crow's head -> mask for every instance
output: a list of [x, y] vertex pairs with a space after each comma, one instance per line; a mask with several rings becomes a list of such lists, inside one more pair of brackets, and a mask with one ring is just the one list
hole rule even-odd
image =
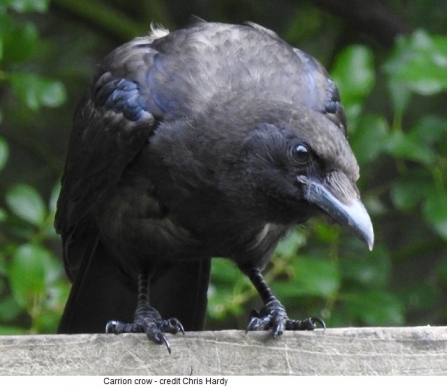
[[374, 242], [374, 235], [371, 220], [361, 200], [356, 183], [359, 177], [359, 167], [343, 131], [323, 114], [308, 108], [279, 103], [270, 107], [267, 113], [256, 108], [251, 110], [251, 117], [245, 116], [240, 126], [245, 127], [245, 135], [237, 169], [242, 173], [246, 190], [258, 193], [258, 198], [265, 198], [261, 202], [266, 209], [270, 208], [278, 217], [279, 221], [289, 219], [301, 222], [321, 212], [366, 242], [371, 250]]

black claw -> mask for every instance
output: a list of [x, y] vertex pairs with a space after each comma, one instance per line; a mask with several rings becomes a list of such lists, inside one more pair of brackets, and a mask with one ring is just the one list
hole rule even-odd
[[184, 336], [185, 335], [185, 331], [183, 326], [179, 321], [179, 328], [183, 335]]
[[251, 331], [266, 330], [270, 329], [272, 324], [271, 322], [271, 318], [272, 317], [269, 316], [265, 317], [252, 317], [247, 327], [247, 328], [246, 332]]
[[247, 327], [246, 332], [247, 334], [250, 331], [255, 331], [258, 326], [257, 324], [258, 318], [254, 317], [252, 317]]
[[285, 325], [283, 321], [281, 321], [275, 325], [273, 332], [273, 338], [276, 338], [284, 333], [285, 327]]
[[171, 353], [171, 348], [169, 342], [167, 338], [163, 333], [162, 335], [162, 340], [166, 346], [169, 353], [170, 355]]
[[315, 326], [316, 323], [320, 324], [320, 325], [324, 330], [326, 329], [326, 325], [324, 321], [320, 318], [318, 317], [311, 317], [310, 320]]
[[153, 325], [147, 328], [146, 330], [146, 334], [149, 339], [158, 344], [160, 344], [164, 343], [169, 353], [171, 354], [171, 349], [170, 344], [166, 336], [162, 331], [162, 330], [153, 324]]
[[259, 311], [253, 309], [250, 314], [249, 319], [249, 323], [247, 327], [246, 332], [247, 334], [250, 330], [251, 331], [257, 330], [255, 329], [259, 327]]
[[110, 320], [106, 325], [105, 329], [105, 333], [108, 334], [112, 332], [115, 332], [115, 329], [118, 323], [118, 322], [114, 320]]

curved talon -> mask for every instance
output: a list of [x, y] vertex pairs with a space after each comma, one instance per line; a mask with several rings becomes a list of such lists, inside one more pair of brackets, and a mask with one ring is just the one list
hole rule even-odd
[[180, 328], [180, 332], [181, 331], [183, 335], [185, 335], [185, 331], [183, 325], [181, 324], [182, 323], [178, 321], [178, 324]]
[[169, 324], [171, 328], [173, 328], [172, 334], [173, 333], [182, 332], [183, 335], [185, 335], [184, 327], [183, 326], [179, 320], [175, 318], [171, 318], [173, 319], [169, 319]]
[[309, 318], [312, 323], [315, 324], [317, 323], [321, 325], [321, 326], [324, 330], [326, 329], [326, 325], [324, 321], [324, 320], [320, 319], [322, 318], [316, 317], [312, 317], [310, 318]]
[[[118, 323], [117, 321], [113, 320], [112, 320], [108, 322], [107, 323], [105, 327], [105, 333], [108, 334], [114, 331]], [[110, 330], [112, 326], [113, 328], [113, 329], [111, 332]]]
[[273, 338], [275, 339], [279, 336], [280, 336], [284, 333], [285, 327], [285, 326], [284, 322], [280, 321], [282, 322], [277, 323], [273, 331]]
[[168, 353], [171, 354], [171, 345], [170, 345], [167, 337], [163, 334], [160, 335], [162, 335], [162, 339], [167, 349], [168, 349]]
[[249, 323], [246, 329], [246, 333], [250, 332], [248, 331], [253, 331], [257, 326], [255, 323], [259, 320], [257, 320], [259, 317], [259, 311], [253, 309], [250, 314], [249, 319]]
[[179, 322], [180, 331], [182, 332], [183, 336], [185, 335], [185, 331], [183, 325]]
[[170, 344], [166, 336], [162, 331], [162, 330], [157, 324], [153, 324], [145, 329], [145, 331], [144, 331], [149, 339], [158, 344], [160, 344], [164, 343], [167, 348], [168, 351], [171, 355], [171, 349]]
[[270, 316], [264, 317], [257, 317], [253, 316], [250, 320], [249, 324], [248, 324], [246, 332], [251, 331], [265, 330], [269, 330], [270, 329], [272, 324], [271, 322], [271, 318]]
[[254, 323], [258, 320], [257, 319], [256, 317], [252, 317], [250, 320], [250, 321], [246, 329], [246, 333], [249, 333], [247, 332], [252, 331], [256, 329], [256, 324]]
[[184, 328], [183, 326], [179, 320], [175, 318], [173, 318], [166, 320], [162, 320], [158, 322], [158, 327], [162, 332], [166, 332], [174, 334], [176, 334], [181, 331], [184, 336], [185, 334]]

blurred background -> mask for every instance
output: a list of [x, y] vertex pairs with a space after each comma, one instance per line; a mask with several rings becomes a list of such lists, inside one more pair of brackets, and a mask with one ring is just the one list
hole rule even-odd
[[[298, 228], [279, 246], [265, 276], [293, 319], [320, 315], [329, 327], [358, 326], [446, 325], [447, 318], [447, 2], [436, 0], [215, 0], [0, 0], [0, 334], [54, 333], [70, 288], [62, 267], [60, 240], [53, 228], [55, 207], [74, 109], [97, 65], [110, 50], [135, 36], [147, 34], [151, 22], [174, 30], [186, 25], [192, 14], [209, 21], [233, 23], [252, 21], [275, 31], [289, 43], [313, 55], [322, 62], [338, 85], [347, 114], [350, 142], [361, 167], [360, 190], [375, 227], [376, 243], [373, 251], [335, 226], [316, 220]], [[231, 262], [216, 258], [213, 267], [209, 298], [207, 329], [245, 328], [250, 310], [262, 304], [254, 290]]]

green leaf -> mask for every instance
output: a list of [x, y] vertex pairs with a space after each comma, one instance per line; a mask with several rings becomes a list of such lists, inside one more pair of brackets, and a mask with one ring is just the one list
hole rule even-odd
[[28, 332], [22, 328], [14, 326], [8, 326], [0, 325], [0, 334], [5, 335], [10, 335], [25, 334]]
[[66, 93], [65, 88], [62, 82], [48, 79], [41, 79], [40, 90], [40, 94], [42, 105], [49, 107], [56, 107], [62, 105], [66, 100]]
[[3, 0], [2, 2], [6, 3], [10, 8], [18, 12], [40, 12], [44, 13], [48, 10], [49, 0]]
[[372, 326], [395, 325], [402, 325], [404, 322], [404, 308], [402, 303], [397, 298], [382, 290], [370, 290], [366, 291], [362, 290], [358, 290], [345, 299], [346, 308], [348, 312], [348, 314], [358, 318], [367, 325]]
[[[3, 253], [3, 249], [6, 253], [7, 248], [2, 248], [2, 251], [1, 251], [0, 252], [0, 276], [5, 276], [6, 274], [6, 268], [5, 266], [6, 262]], [[2, 293], [3, 289], [3, 285], [4, 285], [2, 281], [2, 277], [0, 277], [0, 293]]]
[[51, 192], [49, 204], [49, 209], [52, 214], [55, 214], [56, 212], [57, 207], [57, 203], [59, 196], [61, 188], [61, 183], [59, 180], [53, 188]]
[[385, 142], [385, 149], [393, 156], [399, 158], [403, 158], [421, 163], [429, 167], [433, 162], [435, 158], [434, 152], [428, 147], [417, 140], [413, 139], [409, 134], [406, 134], [401, 131], [394, 131], [390, 133]]
[[423, 213], [425, 218], [435, 230], [442, 238], [447, 239], [447, 195], [444, 191], [438, 190], [434, 190], [434, 191], [427, 193], [427, 198], [425, 203], [423, 207]]
[[214, 290], [211, 284], [211, 290], [208, 291], [208, 295], [209, 303], [207, 306], [207, 313], [211, 318], [220, 320], [224, 318], [229, 315], [240, 316], [243, 312], [242, 306], [240, 302], [234, 299], [235, 295], [227, 289], [223, 290]]
[[274, 282], [274, 290], [282, 297], [286, 298], [302, 296], [314, 296], [327, 297], [337, 292], [340, 286], [340, 276], [338, 266], [334, 263], [327, 261], [314, 258], [303, 258], [301, 257], [293, 262], [294, 276], [292, 280]]
[[39, 193], [33, 188], [23, 184], [19, 184], [8, 191], [6, 195], [6, 202], [13, 213], [20, 218], [36, 226], [40, 226], [44, 223], [47, 211], [44, 203]]
[[400, 82], [392, 78], [390, 78], [387, 83], [388, 89], [390, 93], [391, 98], [396, 117], [402, 117], [403, 113], [408, 105], [411, 99], [412, 94], [409, 87], [405, 83], [401, 81]]
[[409, 136], [416, 141], [422, 143], [429, 145], [435, 145], [439, 142], [445, 140], [447, 137], [447, 120], [442, 117], [434, 115], [424, 115], [409, 132]]
[[64, 86], [61, 82], [42, 77], [29, 73], [12, 73], [10, 77], [13, 89], [22, 102], [30, 109], [36, 110], [42, 106], [55, 107], [64, 103], [66, 99], [66, 94]]
[[9, 154], [9, 150], [7, 142], [2, 138], [0, 136], [0, 170], [2, 170], [6, 163], [8, 159]]
[[331, 74], [340, 91], [341, 98], [344, 105], [349, 122], [353, 121], [359, 114], [365, 98], [369, 93], [374, 85], [375, 79], [373, 60], [373, 55], [371, 50], [365, 46], [357, 45], [352, 45], [343, 50], [337, 57]]
[[213, 258], [212, 263], [211, 273], [212, 277], [212, 281], [216, 283], [225, 283], [233, 285], [241, 276], [241, 272], [233, 263], [226, 259], [220, 258]]
[[384, 69], [389, 75], [392, 81], [402, 84], [414, 92], [425, 95], [431, 95], [447, 89], [447, 36], [431, 36], [423, 31], [419, 30], [409, 36], [401, 37], [397, 40], [396, 46], [388, 61], [384, 64]]
[[5, 46], [5, 55], [4, 60], [8, 62], [15, 63], [23, 62], [31, 58], [34, 54], [36, 47], [38, 39], [38, 32], [36, 27], [32, 23], [28, 23], [22, 26], [15, 28], [13, 37], [13, 41], [9, 40]]
[[283, 36], [284, 39], [292, 45], [300, 43], [311, 37], [316, 35], [321, 26], [322, 20], [322, 14], [317, 8], [303, 4], [302, 5], [302, 12], [298, 12], [295, 14]]
[[375, 80], [373, 61], [373, 55], [371, 50], [365, 46], [357, 45], [352, 45], [343, 50], [338, 56], [335, 62], [333, 69], [331, 73], [339, 88], [342, 96], [344, 100], [356, 102], [363, 99], [371, 90], [374, 84]]
[[[14, 298], [20, 306], [29, 312], [33, 309], [37, 308], [40, 310], [49, 304], [51, 305], [56, 300], [60, 306], [60, 297], [65, 297], [66, 285], [59, 285], [62, 272], [62, 264], [54, 256], [50, 251], [36, 244], [25, 244], [18, 247], [13, 254], [11, 262], [8, 268], [8, 272], [11, 290]], [[53, 296], [54, 292], [58, 292]]]
[[212, 262], [211, 277], [211, 282], [208, 291], [208, 295], [209, 303], [207, 309], [208, 315], [212, 318], [221, 319], [229, 315], [239, 316], [242, 312], [242, 303], [236, 298], [249, 288], [249, 281], [233, 263], [223, 258], [213, 258]]
[[60, 319], [60, 312], [57, 312], [46, 310], [45, 309], [44, 313], [38, 316], [33, 324], [33, 329], [37, 330], [38, 333], [48, 334], [49, 333], [56, 333]]
[[304, 246], [306, 242], [306, 238], [303, 232], [297, 229], [295, 229], [284, 239], [279, 243], [275, 251], [275, 255], [278, 256], [288, 258], [292, 258], [296, 256], [298, 251], [300, 247]]
[[341, 263], [343, 278], [351, 281], [357, 284], [361, 284], [368, 288], [375, 287], [382, 287], [386, 285], [391, 275], [392, 264], [391, 263], [391, 259], [387, 251], [380, 246], [376, 246], [374, 250], [366, 253], [363, 258], [354, 258], [344, 259]]
[[0, 317], [2, 322], [10, 322], [16, 318], [22, 311], [21, 307], [18, 305], [16, 300], [9, 295], [6, 296], [0, 300]]
[[49, 253], [38, 245], [24, 244], [17, 249], [14, 254], [9, 269], [9, 277], [12, 294], [19, 305], [23, 308], [29, 310], [33, 308], [36, 303], [36, 299], [41, 298], [46, 292], [45, 262], [49, 257]]
[[20, 63], [29, 60], [34, 54], [37, 44], [39, 38], [37, 28], [31, 23], [27, 23], [20, 25], [15, 24], [7, 15], [2, 15], [0, 18], [0, 23], [5, 23], [0, 28], [1, 35], [3, 36], [3, 61], [10, 63]]
[[432, 189], [431, 183], [420, 180], [416, 177], [412, 177], [407, 179], [402, 179], [394, 184], [391, 190], [391, 197], [394, 204], [397, 208], [403, 211], [409, 211], [413, 210], [417, 203], [421, 201], [425, 196], [427, 192], [428, 194]]
[[2, 208], [0, 208], [0, 222], [2, 222], [6, 220], [7, 216], [7, 212]]
[[384, 150], [388, 132], [388, 122], [381, 116], [368, 114], [361, 117], [357, 124], [357, 128], [350, 136], [350, 143], [356, 157], [360, 165], [362, 165], [372, 161]]
[[[398, 295], [400, 300], [408, 310], [419, 310], [423, 312], [434, 312], [438, 303], [442, 297], [442, 291], [433, 283], [421, 280], [421, 282], [408, 284], [407, 286], [399, 290]], [[437, 271], [435, 274], [439, 274]]]

